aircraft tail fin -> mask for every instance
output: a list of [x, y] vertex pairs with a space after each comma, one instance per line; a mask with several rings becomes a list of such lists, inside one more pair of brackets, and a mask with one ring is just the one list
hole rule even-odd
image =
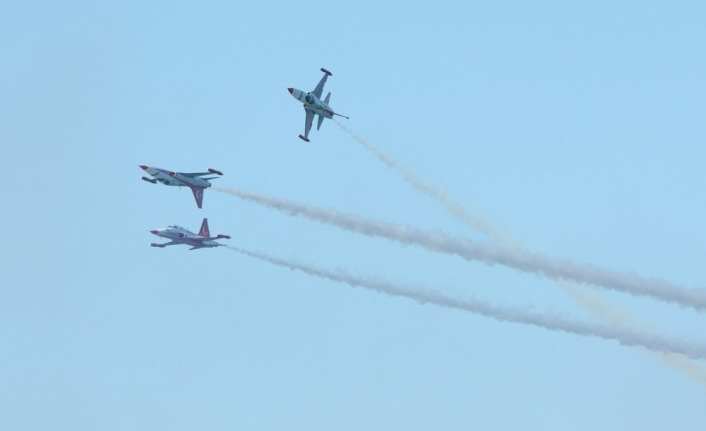
[[198, 235], [202, 237], [210, 237], [210, 235], [208, 223], [207, 218], [204, 218], [199, 232]]
[[329, 92], [324, 101], [324, 102], [328, 104], [330, 100], [331, 94], [331, 92]]
[[325, 117], [321, 116], [319, 116], [317, 127], [317, 130], [319, 130], [322, 124]]
[[200, 187], [192, 186], [189, 187], [191, 188], [198, 207], [200, 210], [202, 207], [202, 205], [204, 188]]

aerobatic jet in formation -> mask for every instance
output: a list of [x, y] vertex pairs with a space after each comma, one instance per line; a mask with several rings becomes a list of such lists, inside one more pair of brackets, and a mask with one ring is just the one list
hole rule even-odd
[[154, 178], [153, 179], [143, 176], [140, 179], [154, 184], [161, 183], [168, 186], [183, 186], [190, 187], [193, 193], [198, 208], [202, 208], [203, 193], [206, 188], [211, 187], [209, 180], [217, 179], [217, 176], [204, 178], [204, 176], [211, 175], [223, 175], [223, 173], [214, 169], [208, 168], [207, 172], [189, 173], [185, 173], [170, 171], [154, 167], [143, 165], [138, 165], [147, 173]]
[[214, 237], [210, 236], [208, 221], [204, 217], [199, 233], [195, 234], [184, 228], [175, 225], [171, 225], [166, 228], [151, 230], [152, 234], [171, 240], [171, 242], [159, 244], [151, 242], [149, 246], [163, 248], [167, 246], [183, 244], [191, 246], [190, 250], [205, 248], [210, 248], [224, 246], [226, 244], [221, 244], [215, 241], [217, 239], [230, 239], [231, 236], [219, 234]]
[[308, 135], [315, 115], [319, 115], [317, 129], [319, 131], [324, 118], [332, 119], [334, 115], [349, 119], [347, 117], [334, 112], [328, 104], [331, 96], [330, 91], [323, 101], [321, 99], [323, 88], [328, 76], [332, 76], [331, 72], [323, 68], [320, 69], [325, 74], [314, 90], [310, 92], [306, 92], [293, 88], [288, 88], [289, 93], [296, 99], [303, 103], [306, 115], [305, 120], [305, 134], [298, 137], [309, 143]]

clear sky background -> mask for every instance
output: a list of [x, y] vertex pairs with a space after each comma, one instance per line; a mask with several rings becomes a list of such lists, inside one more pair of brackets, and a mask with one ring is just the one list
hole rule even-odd
[[[151, 248], [151, 230], [175, 223], [197, 231], [203, 217], [209, 217], [211, 232], [232, 235], [229, 244], [329, 268], [339, 267], [405, 284], [435, 287], [451, 295], [476, 297], [498, 305], [560, 314], [588, 322], [594, 318], [553, 283], [540, 277], [362, 236], [269, 210], [208, 189], [200, 211], [188, 191], [140, 182], [140, 163], [191, 173], [211, 166], [225, 173], [215, 184], [485, 241], [381, 163], [330, 120], [303, 143], [304, 111], [285, 88], [314, 89], [323, 66], [334, 73], [327, 83], [333, 109], [351, 117], [344, 124], [427, 181], [532, 248], [553, 256], [701, 288], [706, 287], [706, 180], [703, 173], [706, 160], [706, 5], [702, 2], [408, 2], [54, 2], [4, 1], [0, 6], [0, 146], [3, 246], [0, 250], [0, 430], [238, 429], [336, 430], [593, 430], [598, 429], [703, 430], [706, 425], [706, 384], [660, 361], [644, 349], [485, 318], [325, 281], [242, 256], [225, 248], [189, 251], [185, 247]], [[705, 315], [656, 301], [588, 287], [643, 328], [704, 342]]]

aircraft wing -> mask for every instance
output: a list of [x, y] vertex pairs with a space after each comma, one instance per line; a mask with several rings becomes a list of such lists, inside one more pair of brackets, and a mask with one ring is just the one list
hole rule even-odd
[[182, 244], [182, 242], [180, 241], [171, 240], [170, 242], [161, 244], [153, 243], [149, 244], [153, 247], [157, 247], [162, 248], [173, 245]]
[[224, 239], [231, 239], [231, 236], [227, 235], [219, 235], [212, 237], [208, 237], [200, 238], [197, 240], [202, 242], [205, 241], [217, 240]]
[[308, 135], [311, 129], [313, 121], [315, 115], [314, 111], [307, 109], [306, 108], [305, 129], [305, 138], [308, 138]]
[[316, 87], [311, 93], [315, 95], [316, 97], [320, 99], [323, 91], [324, 86], [329, 75], [330, 74], [326, 73], [324, 75]]
[[202, 177], [202, 176], [215, 174], [216, 175], [222, 175], [224, 174], [220, 171], [219, 171], [215, 169], [209, 168], [208, 167], [207, 172], [187, 173], [179, 173], [180, 175], [190, 177]]

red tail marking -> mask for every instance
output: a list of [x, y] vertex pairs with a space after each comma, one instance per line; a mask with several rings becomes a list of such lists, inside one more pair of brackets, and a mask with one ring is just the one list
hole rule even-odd
[[202, 208], [202, 205], [204, 188], [194, 186], [190, 186], [190, 189], [191, 188], [198, 207], [198, 208]]
[[208, 224], [207, 218], [204, 218], [199, 232], [198, 235], [204, 237], [210, 237], [209, 227]]

